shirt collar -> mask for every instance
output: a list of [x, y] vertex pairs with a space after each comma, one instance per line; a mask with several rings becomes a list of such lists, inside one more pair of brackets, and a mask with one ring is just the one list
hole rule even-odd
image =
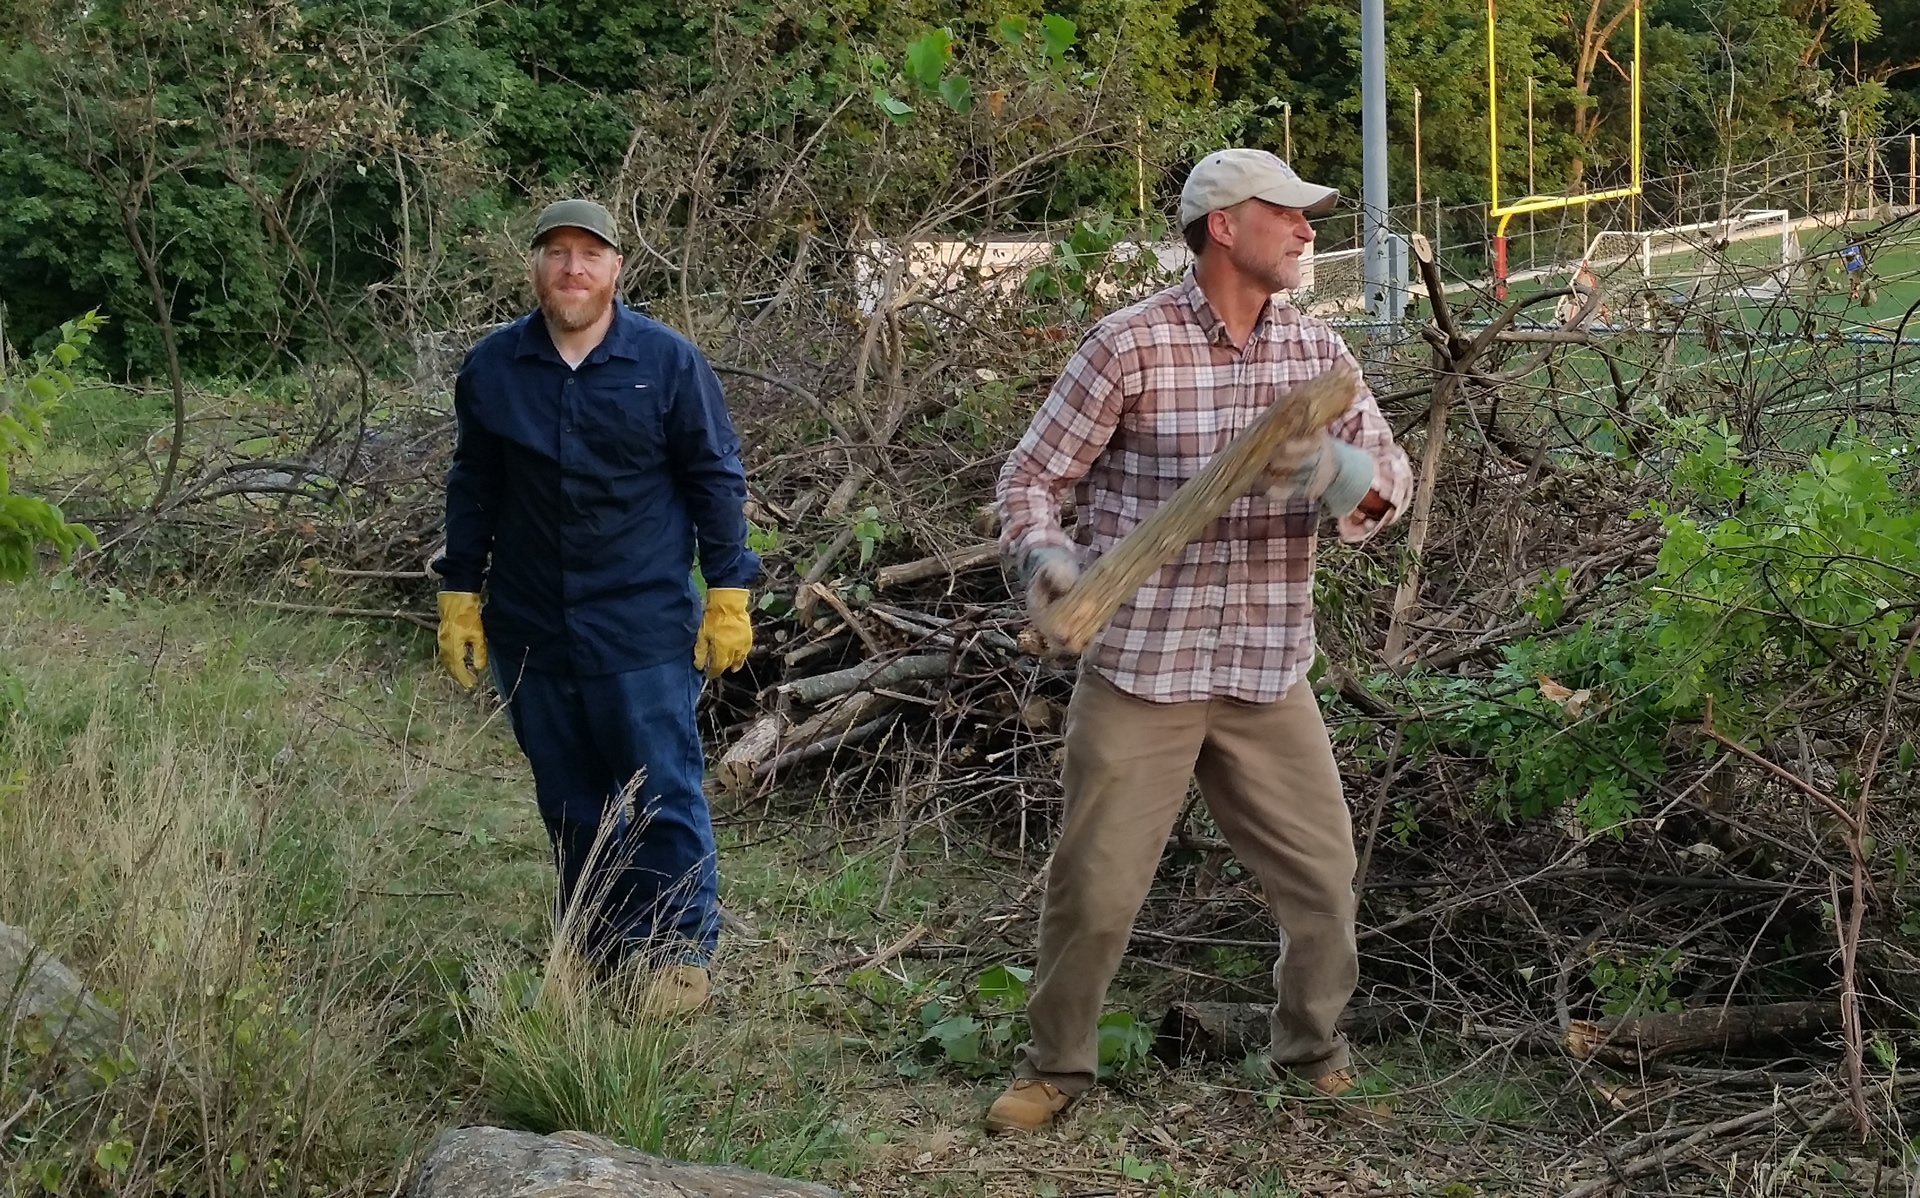
[[[611, 357], [639, 360], [639, 334], [644, 318], [617, 299], [613, 300], [614, 318], [602, 342], [587, 356], [582, 365], [602, 363]], [[565, 365], [554, 345], [541, 312], [537, 308], [524, 317], [515, 357], [535, 357]]]
[[[1232, 346], [1226, 325], [1212, 307], [1198, 283], [1195, 270], [1190, 265], [1177, 289], [1189, 307], [1209, 344]], [[1248, 339], [1272, 339], [1274, 328], [1274, 317], [1279, 303], [1270, 296], [1256, 320]]]

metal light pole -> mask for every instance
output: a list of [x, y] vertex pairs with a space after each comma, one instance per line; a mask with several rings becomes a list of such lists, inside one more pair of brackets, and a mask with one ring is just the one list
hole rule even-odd
[[1362, 0], [1363, 208], [1363, 283], [1369, 313], [1383, 325], [1391, 313], [1391, 305], [1386, 218], [1389, 204], [1385, 80], [1384, 0]]
[[1421, 128], [1421, 111], [1422, 91], [1416, 86], [1413, 90], [1413, 126], [1415, 229], [1416, 233], [1422, 232], [1423, 164], [1422, 159]]

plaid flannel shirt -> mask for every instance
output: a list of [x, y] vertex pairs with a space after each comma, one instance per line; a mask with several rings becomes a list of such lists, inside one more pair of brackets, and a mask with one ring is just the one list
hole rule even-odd
[[[1276, 300], [1266, 305], [1243, 349], [1235, 348], [1190, 271], [1183, 281], [1100, 322], [1087, 334], [1004, 467], [998, 482], [1002, 549], [1016, 561], [1038, 546], [1074, 547], [1083, 567], [1112, 547], [1271, 405], [1276, 391], [1354, 359], [1332, 327]], [[1307, 675], [1315, 655], [1312, 591], [1319, 511], [1304, 498], [1274, 502], [1262, 492], [1237, 499], [1212, 527], [1145, 583], [1088, 648], [1084, 662], [1121, 689], [1146, 701], [1173, 702], [1225, 697], [1259, 703], [1275, 701]], [[1412, 469], [1366, 387], [1329, 431], [1369, 453], [1375, 464], [1373, 489], [1394, 508], [1383, 521], [1354, 514], [1338, 522], [1343, 541], [1361, 542], [1408, 506]], [[1059, 498], [1072, 485], [1080, 513], [1072, 540], [1060, 525]]]

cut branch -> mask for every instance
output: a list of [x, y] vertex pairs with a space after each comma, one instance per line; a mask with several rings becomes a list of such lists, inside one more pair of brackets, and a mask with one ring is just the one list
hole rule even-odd
[[1251, 492], [1279, 448], [1288, 441], [1320, 432], [1350, 408], [1360, 383], [1355, 370], [1342, 364], [1290, 388], [1166, 501], [1096, 562], [1067, 593], [1038, 615], [1038, 625], [1049, 640], [1069, 653], [1080, 653], [1144, 582], [1189, 544], [1233, 502]]

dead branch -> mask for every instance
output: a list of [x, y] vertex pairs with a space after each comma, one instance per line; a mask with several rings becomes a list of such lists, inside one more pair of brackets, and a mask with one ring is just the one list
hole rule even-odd
[[990, 541], [967, 546], [948, 553], [941, 553], [906, 563], [883, 568], [875, 575], [875, 590], [881, 590], [941, 576], [957, 574], [995, 564], [1000, 558], [999, 543]]
[[905, 682], [947, 677], [951, 664], [950, 655], [940, 654], [899, 658], [883, 663], [866, 663], [831, 673], [797, 680], [783, 684], [780, 689], [801, 703], [816, 705], [826, 699], [847, 693], [861, 687], [896, 687]]

